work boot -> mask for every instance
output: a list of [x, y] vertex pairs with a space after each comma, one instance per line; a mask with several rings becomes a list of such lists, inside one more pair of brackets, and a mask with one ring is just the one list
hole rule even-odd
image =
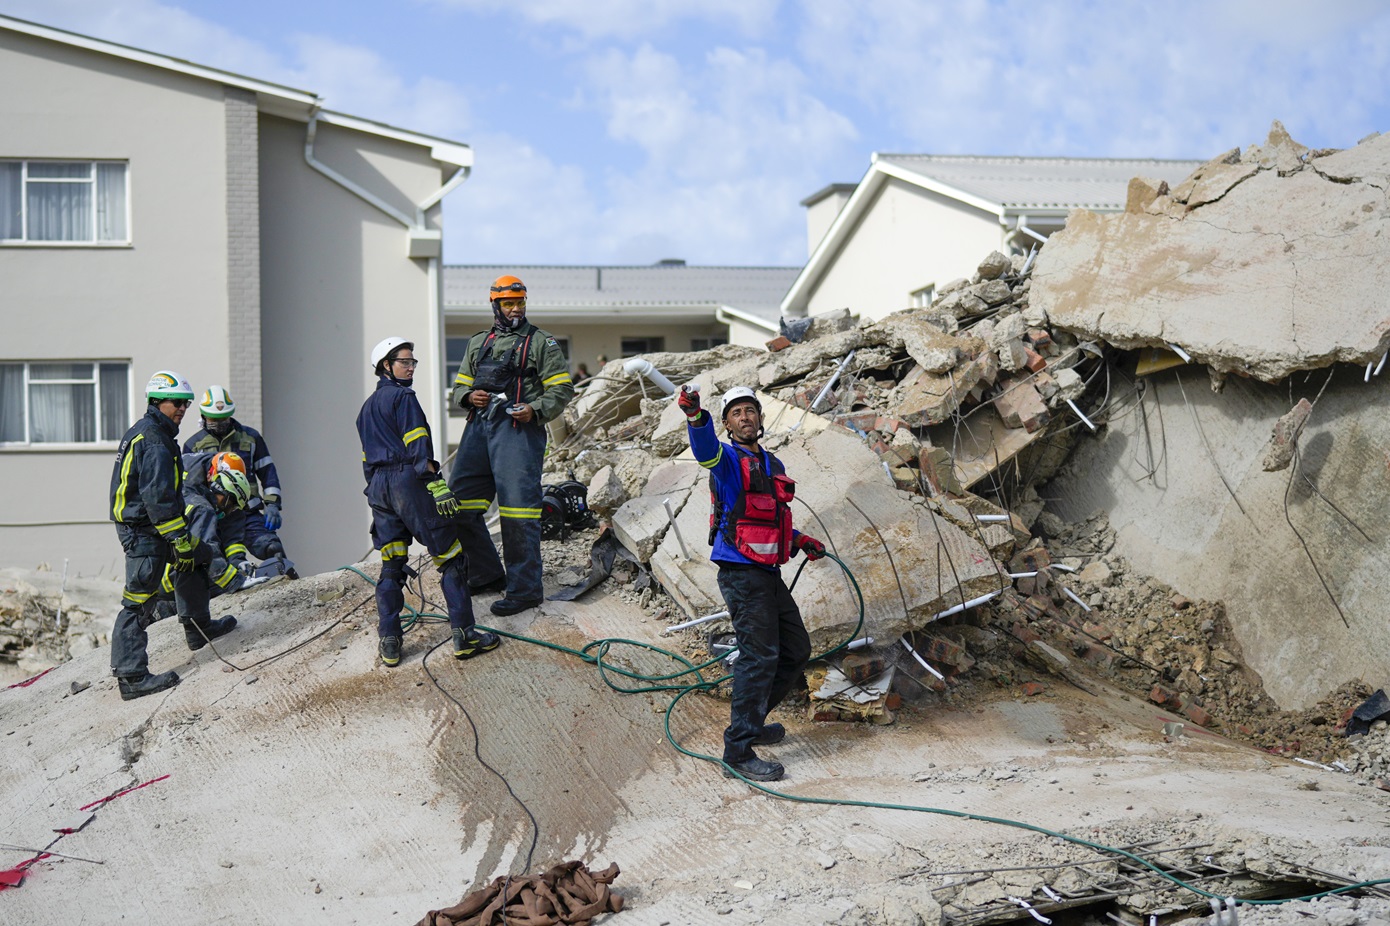
[[506, 577], [505, 574], [493, 580], [475, 585], [469, 584], [468, 589], [470, 595], [478, 595], [494, 593], [505, 593], [506, 587]]
[[234, 616], [228, 615], [221, 618], [200, 623], [192, 620], [182, 620], [187, 644], [190, 650], [195, 651], [199, 650], [209, 642], [232, 631], [237, 626], [237, 620]]
[[139, 678], [123, 677], [118, 677], [118, 686], [121, 698], [128, 701], [166, 690], [173, 687], [179, 683], [180, 678], [173, 670], [156, 675], [146, 674]]
[[501, 616], [508, 616], [540, 605], [543, 599], [520, 599], [505, 597], [491, 603], [490, 610], [495, 614]]
[[781, 742], [785, 737], [786, 731], [782, 724], [774, 722], [765, 724], [760, 733], [754, 740], [754, 745], [772, 745]]
[[453, 633], [454, 657], [458, 659], [468, 659], [480, 654], [497, 648], [500, 644], [500, 639], [496, 634], [485, 631], [480, 631], [475, 627], [469, 628], [454, 628]]
[[394, 667], [399, 663], [401, 656], [401, 636], [382, 636], [379, 641], [379, 655], [383, 664], [389, 667]]
[[748, 758], [737, 762], [725, 760], [724, 777], [733, 778], [735, 772], [742, 777], [752, 781], [766, 782], [780, 780], [784, 774], [784, 766], [775, 761], [764, 760], [751, 753]]

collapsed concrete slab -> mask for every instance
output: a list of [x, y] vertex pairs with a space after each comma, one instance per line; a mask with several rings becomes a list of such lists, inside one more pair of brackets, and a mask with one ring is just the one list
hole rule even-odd
[[1265, 145], [1216, 157], [1167, 195], [1157, 195], [1143, 210], [1103, 216], [1078, 210], [1040, 252], [1033, 276], [1032, 305], [1045, 311], [1052, 324], [1129, 349], [1177, 344], [1196, 362], [1208, 364], [1219, 373], [1235, 372], [1274, 382], [1294, 372], [1345, 362], [1362, 364], [1379, 359], [1390, 345], [1390, 310], [1383, 296], [1390, 287], [1390, 265], [1383, 258], [1390, 220], [1390, 136], [1377, 136], [1341, 152], [1312, 152], [1293, 141], [1276, 121]]
[[[1386, 543], [1385, 512], [1390, 510], [1386, 449], [1390, 444], [1390, 419], [1383, 410], [1390, 397], [1384, 377], [1366, 383], [1360, 370], [1341, 367], [1305, 419], [1291, 471], [1267, 473], [1264, 463], [1273, 425], [1289, 412], [1289, 387], [1233, 378], [1219, 395], [1193, 382], [1197, 375], [1182, 368], [1150, 376], [1133, 414], [1113, 418], [1094, 440], [1081, 441], [1060, 477], [1042, 490], [1056, 514], [1077, 522], [1096, 511], [1106, 511], [1115, 534], [1114, 551], [1138, 569], [1196, 598], [1222, 601], [1247, 664], [1261, 676], [1266, 691], [1282, 709], [1304, 709], [1353, 679], [1380, 685], [1390, 660], [1390, 632], [1383, 618], [1389, 601], [1390, 547]], [[1291, 388], [1313, 399], [1327, 377], [1321, 375], [1305, 384], [1299, 376]]]
[[[819, 538], [852, 569], [865, 600], [865, 633], [887, 641], [928, 622], [940, 611], [998, 588], [1002, 580], [994, 558], [978, 540], [959, 526], [970, 518], [958, 505], [950, 518], [940, 504], [896, 489], [876, 455], [851, 433], [834, 427], [813, 435], [795, 433], [769, 443], [797, 482], [797, 499], [792, 508], [797, 528]], [[708, 503], [701, 498], [685, 505], [676, 519], [686, 550], [669, 531], [651, 557], [651, 569], [665, 589], [691, 614], [706, 614], [724, 607], [715, 582], [716, 570], [707, 558]], [[808, 564], [797, 583], [795, 594], [816, 647], [821, 650], [840, 642], [853, 630], [858, 617], [858, 600], [847, 577], [831, 560]], [[802, 560], [797, 559], [782, 569], [789, 583]]]
[[704, 471], [694, 461], [668, 461], [653, 469], [640, 496], [628, 500], [619, 507], [612, 517], [612, 528], [619, 541], [643, 562], [650, 560], [654, 551], [667, 532], [670, 522], [666, 508], [668, 501], [672, 511], [679, 514]]

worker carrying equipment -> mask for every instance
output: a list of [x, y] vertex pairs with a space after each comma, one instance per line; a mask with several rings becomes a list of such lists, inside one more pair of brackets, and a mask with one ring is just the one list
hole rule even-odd
[[712, 560], [718, 568], [717, 582], [729, 612], [738, 644], [729, 725], [724, 734], [724, 764], [745, 778], [757, 781], [776, 781], [785, 774], [782, 764], [759, 757], [752, 747], [778, 742], [786, 732], [780, 724], [767, 724], [767, 715], [799, 682], [812, 649], [800, 612], [777, 568], [799, 549], [812, 560], [825, 555], [822, 543], [793, 529], [789, 505], [796, 490], [779, 459], [759, 446], [762, 429], [761, 406], [752, 390], [742, 386], [728, 391], [722, 401], [722, 417], [731, 442], [718, 441], [712, 419], [701, 407], [698, 388], [686, 386], [676, 401], [686, 416], [690, 447], [697, 462], [710, 471]]
[[248, 506], [243, 541], [251, 555], [262, 561], [261, 573], [266, 574], [284, 574], [292, 578], [298, 577], [277, 532], [283, 524], [281, 482], [266, 441], [259, 431], [237, 420], [234, 416], [237, 407], [229, 391], [221, 385], [212, 385], [203, 393], [199, 406], [203, 427], [183, 444], [184, 454], [221, 451], [236, 453], [241, 459], [255, 497]]
[[356, 422], [362, 448], [366, 495], [372, 513], [371, 535], [374, 548], [381, 554], [382, 566], [375, 593], [378, 612], [379, 656], [385, 666], [396, 666], [401, 659], [403, 594], [409, 545], [417, 539], [425, 544], [437, 568], [453, 634], [454, 656], [463, 660], [498, 647], [500, 638], [476, 627], [467, 582], [468, 557], [463, 545], [463, 525], [454, 517], [459, 503], [439, 473], [440, 465], [433, 457], [432, 433], [412, 386], [417, 365], [412, 343], [401, 338], [388, 338], [377, 344], [369, 354], [378, 379], [376, 391], [364, 402]]

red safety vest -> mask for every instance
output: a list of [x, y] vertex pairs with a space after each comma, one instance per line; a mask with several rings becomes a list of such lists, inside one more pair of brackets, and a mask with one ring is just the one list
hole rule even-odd
[[779, 566], [789, 561], [792, 553], [793, 529], [789, 504], [795, 494], [795, 482], [783, 472], [772, 473], [772, 455], [763, 450], [764, 467], [754, 467], [754, 455], [737, 450], [742, 480], [741, 490], [730, 510], [726, 512], [721, 505], [711, 477], [711, 506], [709, 543], [713, 545], [716, 534], [722, 531], [727, 542], [752, 562], [760, 565]]

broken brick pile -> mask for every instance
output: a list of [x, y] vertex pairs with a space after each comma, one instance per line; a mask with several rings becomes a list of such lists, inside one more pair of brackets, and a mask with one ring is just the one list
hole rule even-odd
[[577, 860], [559, 863], [540, 876], [499, 876], [488, 885], [467, 895], [457, 904], [446, 909], [427, 913], [417, 926], [500, 926], [507, 923], [535, 926], [586, 926], [605, 914], [621, 912], [625, 898], [611, 892], [609, 886], [620, 872], [616, 862], [600, 872], [592, 872]]

